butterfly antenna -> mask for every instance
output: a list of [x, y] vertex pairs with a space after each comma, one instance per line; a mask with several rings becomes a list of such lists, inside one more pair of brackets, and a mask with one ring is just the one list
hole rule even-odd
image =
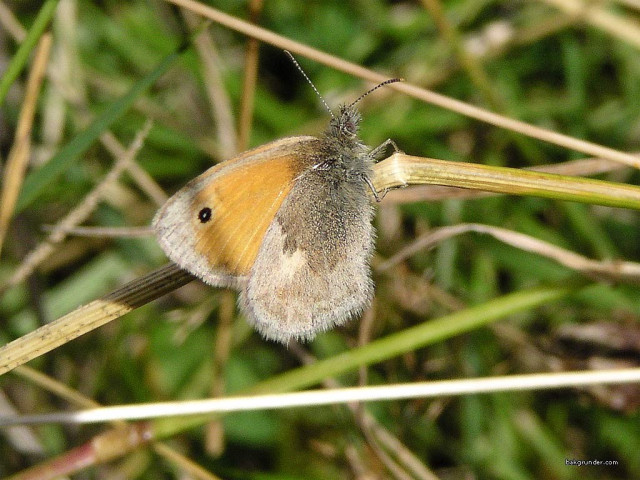
[[313, 83], [304, 71], [298, 62], [288, 50], [284, 50], [285, 52], [290, 58], [293, 63], [303, 76], [310, 85], [314, 91], [321, 101], [325, 108], [333, 119], [334, 115], [326, 102]]
[[400, 78], [393, 78], [385, 81], [379, 84], [372, 88], [368, 91], [363, 94], [350, 104], [349, 107], [352, 107], [359, 102], [365, 97], [373, 92], [379, 88], [387, 85], [390, 84], [404, 81], [404, 79]]

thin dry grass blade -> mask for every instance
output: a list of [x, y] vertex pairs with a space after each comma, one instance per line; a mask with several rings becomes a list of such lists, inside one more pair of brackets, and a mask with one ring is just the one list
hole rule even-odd
[[0, 253], [6, 232], [16, 204], [23, 181], [30, 154], [31, 135], [37, 102], [49, 57], [52, 41], [52, 34], [44, 34], [41, 39], [37, 48], [33, 65], [28, 81], [25, 97], [17, 128], [15, 140], [9, 156], [3, 176], [3, 182], [0, 200]]
[[479, 224], [461, 224], [453, 226], [438, 228], [423, 236], [378, 266], [379, 271], [383, 271], [388, 269], [418, 252], [429, 248], [449, 238], [466, 233], [472, 232], [490, 235], [502, 242], [523, 250], [551, 259], [568, 268], [599, 279], [640, 282], [640, 264], [634, 262], [606, 260], [602, 261], [593, 260], [583, 256], [528, 235], [495, 226]]
[[91, 192], [56, 225], [45, 241], [41, 242], [38, 246], [28, 253], [26, 257], [18, 268], [11, 276], [5, 285], [0, 286], [0, 295], [8, 288], [23, 281], [46, 259], [55, 252], [57, 247], [67, 236], [68, 232], [88, 218], [108, 190], [118, 179], [124, 170], [131, 166], [135, 157], [143, 146], [146, 137], [151, 127], [151, 122], [147, 121], [145, 125], [137, 134], [130, 147], [119, 156], [109, 173], [105, 177]]
[[[404, 82], [389, 85], [389, 87], [418, 99], [490, 124], [596, 157], [601, 157], [640, 168], [640, 159], [633, 155], [528, 124], [524, 122], [493, 113], [489, 111], [408, 83]], [[167, 0], [167, 1], [191, 10], [224, 26], [296, 54], [306, 57], [344, 72], [375, 83], [379, 83], [388, 79], [386, 76], [342, 59], [289, 39], [192, 0]]]
[[619, 14], [615, 14], [611, 9], [606, 8], [599, 2], [594, 3], [590, 1], [574, 0], [544, 0], [542, 1], [559, 9], [577, 21], [584, 22], [607, 33], [613, 37], [624, 41], [636, 48], [640, 48], [640, 25], [630, 19], [626, 18]]
[[169, 264], [127, 284], [99, 299], [93, 301], [54, 321], [27, 334], [0, 348], [0, 375], [39, 356], [52, 350], [59, 346], [115, 319], [190, 282], [194, 278], [189, 274], [173, 264]]

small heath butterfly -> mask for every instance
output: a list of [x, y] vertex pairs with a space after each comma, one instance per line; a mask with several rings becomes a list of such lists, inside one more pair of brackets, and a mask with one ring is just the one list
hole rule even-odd
[[[246, 152], [213, 167], [191, 181], [168, 200], [155, 216], [153, 224], [160, 246], [174, 263], [213, 286], [234, 288], [240, 291], [239, 304], [247, 318], [263, 336], [286, 344], [290, 339], [309, 340], [317, 334], [360, 314], [370, 303], [374, 291], [369, 266], [374, 244], [373, 213], [369, 191], [378, 199], [370, 179], [374, 160], [392, 141], [388, 140], [374, 150], [367, 148], [356, 135], [361, 118], [354, 105], [373, 89], [349, 105], [341, 106], [337, 116], [333, 115], [326, 131], [320, 136], [297, 136], [280, 139]], [[376, 88], [399, 80], [393, 79], [380, 84]]]

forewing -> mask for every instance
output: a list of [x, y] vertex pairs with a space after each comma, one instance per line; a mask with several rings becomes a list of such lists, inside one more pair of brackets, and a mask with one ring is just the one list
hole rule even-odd
[[[208, 283], [221, 285], [220, 274], [238, 278], [246, 276], [253, 264], [265, 233], [285, 198], [289, 193], [296, 177], [301, 174], [304, 164], [299, 157], [301, 150], [310, 142], [315, 141], [315, 137], [290, 137], [262, 146], [212, 168], [193, 180], [169, 199], [155, 217], [154, 226], [160, 245], [171, 260]], [[209, 221], [202, 222], [200, 212], [207, 208], [212, 209]]]

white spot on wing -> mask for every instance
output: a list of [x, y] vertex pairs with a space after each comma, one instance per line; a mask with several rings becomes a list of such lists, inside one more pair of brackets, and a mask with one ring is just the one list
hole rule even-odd
[[278, 277], [283, 279], [291, 280], [296, 273], [303, 267], [305, 266], [307, 262], [304, 255], [300, 250], [297, 250], [291, 254], [284, 253], [279, 263], [277, 264], [279, 268]]

